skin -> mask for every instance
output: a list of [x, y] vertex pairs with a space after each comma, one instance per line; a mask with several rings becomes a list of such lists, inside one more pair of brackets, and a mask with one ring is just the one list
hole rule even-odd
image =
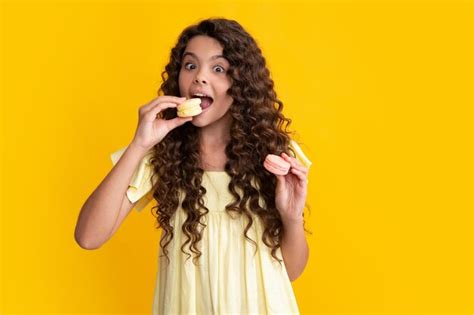
[[[226, 58], [221, 58], [213, 59], [212, 57], [216, 55], [223, 55], [223, 47], [215, 38], [199, 35], [192, 38], [188, 43], [183, 54], [182, 65], [179, 74], [179, 85], [181, 96], [191, 98], [191, 91], [197, 89], [203, 90], [207, 94], [211, 96], [214, 100], [211, 106], [199, 115], [193, 117], [191, 123], [200, 128], [200, 141], [201, 145], [205, 151], [212, 151], [219, 148], [223, 150], [230, 139], [230, 127], [232, 119], [228, 110], [233, 102], [233, 98], [227, 94], [227, 90], [231, 87], [231, 80], [226, 73], [230, 65]], [[184, 55], [188, 52], [192, 52], [196, 56]]]
[[[233, 98], [226, 93], [232, 83], [226, 72], [230, 63], [224, 58], [212, 59], [213, 55], [223, 55], [223, 48], [218, 41], [211, 37], [199, 35], [192, 38], [187, 45], [184, 53], [191, 52], [196, 56], [185, 55], [183, 59], [179, 75], [179, 88], [182, 97], [190, 98], [193, 89], [201, 89], [207, 94], [213, 97], [214, 101], [206, 111], [194, 117], [190, 122], [194, 125], [201, 128], [200, 141], [202, 157], [204, 164], [223, 170], [226, 161], [225, 148], [230, 139], [230, 127], [232, 119], [228, 111], [233, 102]], [[281, 242], [282, 254], [290, 280], [294, 281], [303, 272], [309, 257], [309, 248], [304, 234], [302, 212], [306, 201], [308, 169], [301, 164], [297, 159], [282, 153], [281, 157], [292, 165], [287, 175], [276, 175], [277, 181], [275, 196], [276, 209], [280, 212], [284, 227]]]
[[304, 232], [302, 212], [304, 208], [307, 192], [308, 177], [309, 169], [295, 158], [282, 153], [281, 157], [291, 164], [290, 172], [286, 175], [276, 175], [277, 181], [275, 196], [275, 204], [282, 217], [283, 231], [281, 238], [281, 250], [283, 258], [290, 281], [294, 281], [301, 275], [305, 268], [309, 259], [309, 247]]

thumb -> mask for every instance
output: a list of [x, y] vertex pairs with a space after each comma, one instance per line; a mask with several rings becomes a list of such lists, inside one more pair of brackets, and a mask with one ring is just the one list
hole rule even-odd
[[276, 175], [275, 173], [276, 179], [277, 177], [277, 182], [281, 184], [284, 184], [285, 180], [284, 176], [282, 175]]
[[176, 118], [169, 120], [168, 123], [170, 124], [170, 128], [173, 129], [182, 125], [189, 121], [192, 121], [192, 117], [176, 117]]

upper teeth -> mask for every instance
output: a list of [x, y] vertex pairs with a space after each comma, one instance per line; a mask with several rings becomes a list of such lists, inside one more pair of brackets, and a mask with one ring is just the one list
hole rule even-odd
[[197, 93], [193, 95], [196, 96], [207, 97], [207, 95], [201, 93]]

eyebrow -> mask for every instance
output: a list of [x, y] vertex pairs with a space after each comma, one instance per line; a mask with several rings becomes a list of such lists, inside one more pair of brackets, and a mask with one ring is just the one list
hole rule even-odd
[[[182, 58], [184, 59], [185, 56], [188, 55], [192, 56], [198, 60], [197, 55], [192, 52], [186, 52], [184, 53]], [[220, 58], [227, 60], [227, 58], [223, 55], [215, 55], [211, 57], [210, 60], [212, 60]]]

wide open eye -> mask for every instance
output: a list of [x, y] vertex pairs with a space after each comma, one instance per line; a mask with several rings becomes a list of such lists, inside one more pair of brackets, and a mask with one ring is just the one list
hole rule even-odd
[[225, 72], [225, 69], [224, 68], [220, 66], [217, 66], [213, 69], [219, 69], [221, 70], [216, 72]]
[[192, 70], [189, 68], [189, 64], [190, 65], [194, 66], [194, 64], [190, 63], [185, 63], [184, 68], [188, 70]]

